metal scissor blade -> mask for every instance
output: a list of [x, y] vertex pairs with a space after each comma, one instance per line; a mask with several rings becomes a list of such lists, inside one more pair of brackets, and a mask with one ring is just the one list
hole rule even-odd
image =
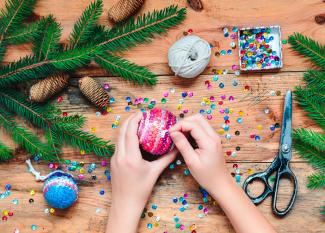
[[291, 136], [292, 130], [292, 93], [291, 91], [287, 91], [285, 98], [282, 125], [281, 135], [280, 146], [280, 153], [278, 153], [288, 160], [290, 160], [292, 155], [291, 151], [292, 139], [292, 134]]

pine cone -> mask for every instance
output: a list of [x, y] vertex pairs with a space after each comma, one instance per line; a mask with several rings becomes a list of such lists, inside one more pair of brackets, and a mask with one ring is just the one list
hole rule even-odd
[[108, 13], [109, 19], [115, 22], [115, 23], [120, 22], [128, 18], [132, 15], [134, 14], [140, 9], [144, 2], [144, 0], [119, 0], [109, 9]]
[[38, 82], [31, 87], [29, 93], [29, 97], [31, 101], [38, 102], [43, 102], [47, 100], [51, 97], [59, 92], [63, 89], [68, 85], [69, 76], [65, 74], [59, 74], [51, 76], [50, 76]]
[[109, 94], [105, 91], [99, 82], [90, 77], [84, 77], [79, 80], [79, 87], [81, 91], [92, 103], [101, 108], [107, 107], [109, 104], [110, 98]]

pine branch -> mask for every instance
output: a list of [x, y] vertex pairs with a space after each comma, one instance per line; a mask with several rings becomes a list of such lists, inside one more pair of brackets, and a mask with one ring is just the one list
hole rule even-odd
[[58, 160], [60, 160], [59, 156], [61, 152], [61, 149], [63, 145], [63, 142], [57, 140], [57, 133], [51, 128], [49, 128], [49, 129], [45, 131], [45, 137], [47, 141], [47, 145], [49, 145], [52, 149], [56, 156]]
[[11, 63], [5, 66], [0, 69], [0, 88], [7, 87], [7, 86], [26, 81], [31, 80], [43, 78], [54, 74], [60, 71], [70, 71], [75, 69], [89, 64], [92, 57], [91, 56], [90, 51], [94, 50], [94, 48], [79, 48], [81, 49], [69, 50], [65, 51], [57, 55], [51, 60], [38, 61], [37, 57], [33, 56], [28, 56], [19, 60], [19, 61]]
[[118, 75], [125, 79], [133, 82], [134, 83], [142, 84], [146, 83], [152, 85], [156, 84], [156, 75], [149, 71], [147, 68], [139, 66], [126, 60], [112, 54], [108, 53], [101, 53], [103, 54], [99, 54], [95, 55], [95, 62], [103, 68], [108, 71], [115, 75]]
[[132, 18], [124, 24], [119, 24], [114, 27], [106, 32], [106, 40], [99, 44], [98, 46], [102, 48], [111, 52], [120, 51], [126, 50], [139, 44], [142, 43], [151, 41], [155, 34], [160, 34], [164, 33], [169, 29], [182, 22], [185, 18], [186, 13], [186, 9], [184, 8], [178, 10], [177, 6], [171, 6], [159, 11], [156, 10], [150, 13], [144, 14], [135, 19]]
[[59, 142], [63, 141], [70, 145], [74, 147], [78, 147], [88, 152], [93, 152], [97, 155], [103, 157], [108, 155], [112, 155], [114, 151], [114, 146], [110, 144], [109, 145], [110, 141], [105, 141], [91, 134], [82, 131], [75, 128], [75, 125], [71, 125], [71, 122], [63, 122], [65, 121], [57, 122], [57, 118], [45, 115], [41, 112], [47, 110], [49, 106], [41, 107], [36, 104], [28, 102], [21, 94], [15, 91], [11, 90], [6, 90], [2, 93], [0, 93], [0, 103], [4, 103], [2, 104], [11, 111], [31, 122], [38, 127], [46, 130], [51, 133], [51, 137], [48, 142], [52, 142], [55, 146]]
[[110, 141], [105, 141], [100, 138], [99, 138], [92, 134], [78, 130], [73, 127], [69, 126], [66, 126], [56, 125], [57, 141], [63, 141], [67, 143], [67, 144], [85, 151], [88, 153], [90, 152], [94, 152], [97, 156], [104, 157], [108, 157], [113, 155], [114, 151], [114, 145], [110, 144]]
[[62, 71], [71, 71], [89, 64], [93, 56], [93, 54], [97, 52], [96, 48], [94, 47], [81, 47], [83, 48], [70, 49], [63, 51], [65, 52], [60, 53], [51, 60], [50, 59], [49, 64], [53, 65], [57, 70]]
[[305, 159], [316, 169], [318, 169], [322, 171], [325, 171], [325, 157], [324, 152], [319, 151], [314, 149], [314, 147], [304, 143], [304, 141], [298, 140], [296, 139], [294, 144], [294, 148], [300, 157]]
[[85, 121], [85, 117], [80, 115], [71, 115], [73, 116], [61, 117], [57, 116], [53, 117], [48, 117], [50, 118], [52, 123], [55, 124], [68, 125], [69, 127], [80, 128], [84, 126]]
[[321, 127], [325, 130], [325, 114], [324, 101], [323, 103], [319, 103], [319, 99], [304, 89], [300, 87], [296, 87], [296, 89], [294, 92], [299, 105], [308, 113], [307, 115], [312, 119]]
[[28, 152], [33, 155], [36, 154], [40, 154], [42, 159], [46, 160], [47, 161], [52, 161], [56, 160], [56, 158], [53, 153], [50, 147], [40, 141], [40, 139], [34, 134], [28, 130], [19, 125], [15, 122], [12, 120], [13, 116], [14, 115], [10, 114], [2, 109], [0, 109], [0, 126], [1, 126], [5, 129], [7, 133], [12, 135], [13, 141], [22, 147], [22, 148]]
[[0, 10], [0, 19], [1, 17], [0, 26], [0, 48], [2, 48], [0, 52], [0, 63], [2, 60], [4, 52], [3, 51], [6, 44], [5, 40], [5, 36], [10, 33], [14, 31], [17, 27], [19, 27], [23, 20], [27, 18], [32, 12], [34, 8], [36, 1], [37, 0], [8, 0], [5, 5], [5, 9]]
[[33, 39], [33, 52], [36, 57], [37, 61], [46, 60], [49, 58], [51, 59], [52, 55], [57, 53], [60, 47], [60, 43], [59, 45], [61, 34], [62, 29], [60, 26], [51, 15], [46, 18], [43, 18], [40, 23], [36, 34]]
[[325, 174], [324, 172], [321, 172], [313, 174], [309, 176], [308, 177], [308, 182], [307, 187], [310, 189], [315, 189], [324, 188], [325, 186]]
[[43, 106], [27, 101], [27, 97], [16, 91], [8, 89], [9, 90], [3, 90], [0, 94], [0, 103], [4, 106], [11, 111], [24, 118], [36, 126], [49, 132], [46, 134], [48, 143], [51, 147], [54, 154], [58, 157], [60, 150], [57, 144], [58, 144], [54, 139], [50, 130], [52, 123], [47, 117], [52, 117], [49, 111], [53, 111], [51, 112], [55, 114], [54, 109], [47, 105]]
[[0, 162], [2, 161], [6, 161], [11, 159], [13, 157], [12, 152], [12, 150], [7, 146], [0, 141]]
[[323, 206], [322, 209], [321, 213], [324, 215], [325, 215], [325, 206]]
[[96, 26], [96, 23], [98, 19], [102, 13], [103, 9], [103, 4], [101, 0], [96, 0], [96, 1], [90, 4], [85, 10], [75, 24], [72, 32], [69, 39], [69, 48], [72, 49], [77, 47], [89, 41], [87, 40], [92, 40], [93, 32]]
[[323, 69], [325, 69], [325, 46], [321, 45], [316, 41], [305, 36], [299, 33], [295, 33], [295, 34], [290, 36], [288, 41], [291, 45], [292, 48], [301, 54], [307, 57], [316, 65]]
[[33, 40], [37, 34], [39, 26], [41, 21], [36, 21], [22, 26], [18, 28], [13, 32], [6, 36], [5, 39], [8, 43], [9, 44], [13, 44], [15, 45], [29, 42]]
[[3, 60], [5, 53], [6, 49], [6, 45], [5, 42], [3, 42], [1, 43], [0, 41], [0, 67]]
[[51, 122], [43, 116], [43, 111], [47, 110], [47, 108], [31, 102], [27, 101], [27, 97], [16, 91], [8, 89], [9, 90], [2, 90], [0, 93], [0, 103], [6, 107], [6, 108], [29, 121], [34, 125], [40, 128], [45, 129], [49, 129], [51, 125]]
[[325, 154], [325, 135], [320, 133], [314, 132], [314, 131], [301, 128], [299, 129], [295, 129], [293, 135], [293, 139], [296, 140], [300, 141], [304, 141], [305, 144], [307, 144], [315, 149], [319, 151], [323, 151]]
[[8, 65], [1, 67], [0, 72], [0, 88], [2, 88], [18, 83], [30, 80], [47, 77], [55, 72], [57, 70], [49, 64], [49, 61], [44, 61], [38, 62], [36, 56], [27, 56], [22, 58], [16, 62], [9, 63]]
[[325, 72], [314, 70], [308, 70], [308, 71], [304, 73], [304, 79], [307, 84], [308, 88], [313, 88], [323, 91], [321, 92], [325, 92]]
[[[158, 34], [166, 32], [166, 30], [183, 21], [186, 12], [185, 8], [178, 10], [176, 6], [172, 6], [159, 11], [155, 11], [146, 15], [141, 16], [136, 20], [131, 20], [125, 24], [107, 31], [103, 31], [103, 27], [97, 26], [93, 29], [104, 35], [100, 38], [96, 36], [94, 38], [87, 46], [79, 47], [62, 51], [48, 60], [38, 61], [37, 56], [30, 57], [30, 56], [21, 59], [4, 67], [0, 71], [0, 88], [14, 84], [34, 79], [43, 78], [53, 74], [53, 73], [63, 71], [71, 71], [89, 64], [92, 58], [97, 54], [101, 54], [103, 50], [116, 51], [125, 50], [128, 48], [143, 42], [149, 42], [155, 34]], [[151, 83], [151, 81], [147, 81], [147, 83]]]

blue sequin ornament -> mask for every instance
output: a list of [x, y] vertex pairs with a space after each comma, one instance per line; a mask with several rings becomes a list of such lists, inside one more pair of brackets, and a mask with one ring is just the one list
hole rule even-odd
[[76, 201], [78, 197], [78, 187], [75, 180], [72, 175], [59, 170], [57, 170], [49, 175], [45, 181], [43, 189], [43, 194], [45, 199], [50, 206], [57, 209], [65, 209], [73, 205]]
[[28, 165], [28, 169], [35, 177], [36, 181], [44, 181], [43, 191], [43, 195], [47, 203], [52, 207], [56, 209], [65, 209], [70, 207], [76, 202], [78, 198], [78, 194], [79, 190], [76, 182], [72, 175], [69, 174], [60, 170], [57, 170], [51, 173], [46, 176], [41, 176], [40, 173], [35, 170], [30, 160], [27, 160], [26, 163]]

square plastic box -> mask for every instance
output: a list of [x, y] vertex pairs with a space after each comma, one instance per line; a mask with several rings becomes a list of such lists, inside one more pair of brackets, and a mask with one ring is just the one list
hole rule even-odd
[[267, 70], [272, 71], [272, 70], [276, 71], [283, 67], [282, 54], [281, 31], [280, 26], [269, 26], [267, 27], [256, 27], [242, 28], [238, 30], [239, 61], [240, 70], [245, 72], [252, 71], [260, 71]]

